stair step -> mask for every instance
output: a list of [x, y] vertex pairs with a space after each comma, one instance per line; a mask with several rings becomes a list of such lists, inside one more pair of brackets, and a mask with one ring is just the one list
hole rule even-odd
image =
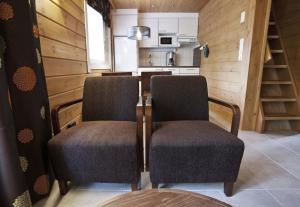
[[271, 50], [271, 53], [283, 53], [283, 50]]
[[268, 35], [268, 39], [279, 39], [279, 35]]
[[285, 69], [289, 67], [286, 65], [264, 65], [264, 68], [269, 68], [278, 69], [276, 68], [281, 69]]
[[271, 21], [270, 20], [269, 25], [276, 25], [275, 21]]
[[285, 113], [279, 113], [281, 114], [277, 113], [279, 114], [265, 114], [264, 117], [266, 121], [273, 121], [288, 120], [300, 120], [300, 116], [296, 115], [293, 115]]
[[262, 97], [261, 100], [263, 102], [296, 102], [296, 98], [288, 97], [272, 96], [268, 96], [270, 97]]
[[267, 85], [290, 85], [293, 83], [290, 81], [282, 81], [278, 80], [280, 81], [276, 80], [270, 80], [268, 81], [262, 81], [262, 84]]

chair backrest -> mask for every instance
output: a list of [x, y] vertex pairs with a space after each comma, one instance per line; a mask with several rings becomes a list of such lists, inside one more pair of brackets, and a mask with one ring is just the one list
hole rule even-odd
[[155, 76], [151, 78], [151, 93], [153, 102], [153, 121], [164, 121], [187, 120], [208, 120], [209, 116], [208, 107], [208, 95], [206, 79], [202, 76]]
[[137, 77], [91, 77], [86, 79], [84, 86], [83, 100], [82, 119], [84, 121], [113, 120], [118, 121], [136, 121], [136, 105], [138, 101], [139, 95], [139, 81]]
[[172, 75], [172, 72], [170, 71], [158, 71], [160, 72], [156, 71], [158, 72], [141, 72], [141, 88], [142, 94], [143, 96], [145, 92], [149, 92], [150, 94], [150, 80], [152, 76], [157, 75]]
[[105, 76], [132, 76], [132, 72], [104, 72], [100, 75]]

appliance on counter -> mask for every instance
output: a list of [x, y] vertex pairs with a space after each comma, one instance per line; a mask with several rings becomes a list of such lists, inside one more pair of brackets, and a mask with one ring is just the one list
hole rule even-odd
[[126, 36], [115, 36], [114, 39], [114, 47], [115, 71], [118, 72], [137, 72], [138, 62], [137, 56], [138, 52], [137, 41], [133, 41], [127, 38], [129, 37]]
[[175, 66], [176, 57], [176, 53], [172, 51], [170, 51], [166, 53], [166, 66], [171, 67]]
[[171, 35], [164, 34], [160, 34], [159, 37], [159, 47], [179, 47], [179, 46], [176, 34], [169, 34]]

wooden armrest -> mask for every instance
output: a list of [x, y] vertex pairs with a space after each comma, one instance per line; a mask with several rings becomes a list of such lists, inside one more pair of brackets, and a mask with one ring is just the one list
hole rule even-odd
[[52, 124], [54, 135], [56, 135], [61, 132], [60, 128], [59, 113], [62, 109], [63, 109], [73, 105], [79, 103], [83, 101], [83, 99], [79, 99], [75, 100], [58, 105], [54, 108], [51, 111]]
[[139, 158], [140, 168], [143, 172], [144, 168], [143, 163], [143, 101], [142, 97], [139, 97], [138, 104], [137, 102], [136, 109], [136, 114], [137, 132], [137, 137], [139, 149]]
[[[142, 139], [143, 137], [143, 104], [142, 97], [139, 97], [139, 100], [136, 106], [136, 113], [137, 129], [137, 134], [138, 138]], [[143, 143], [142, 141], [141, 143]]]
[[147, 96], [146, 103], [146, 108], [147, 106], [150, 107], [152, 110], [152, 97], [151, 96]]
[[139, 101], [138, 99], [137, 107], [143, 107], [143, 97], [141, 96], [139, 96]]
[[145, 108], [146, 126], [146, 170], [148, 170], [149, 166], [149, 154], [150, 144], [152, 133], [152, 97], [150, 96], [148, 96], [145, 104]]
[[233, 113], [232, 121], [231, 126], [231, 133], [237, 136], [238, 134], [239, 127], [240, 121], [240, 110], [238, 105], [229, 103], [224, 101], [209, 97], [208, 100], [209, 101], [214, 103], [231, 109]]

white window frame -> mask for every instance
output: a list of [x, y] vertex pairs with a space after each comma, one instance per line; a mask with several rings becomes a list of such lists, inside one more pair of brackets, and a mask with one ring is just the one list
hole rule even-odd
[[88, 4], [86, 0], [85, 3], [85, 20], [86, 40], [86, 46], [87, 58], [88, 72], [92, 72], [92, 70], [111, 70], [111, 37], [110, 28], [104, 25], [106, 24], [103, 21], [103, 33], [104, 53], [104, 61], [99, 59], [92, 59], [90, 58], [89, 41], [89, 31], [88, 26], [89, 28], [88, 21]]

